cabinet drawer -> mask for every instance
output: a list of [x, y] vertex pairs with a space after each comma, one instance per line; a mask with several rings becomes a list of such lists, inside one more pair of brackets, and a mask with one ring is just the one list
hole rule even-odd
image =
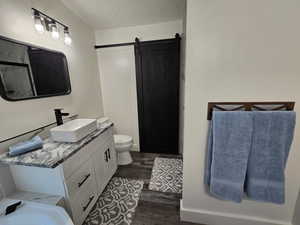
[[65, 179], [70, 179], [70, 178], [82, 165], [85, 162], [91, 157], [92, 151], [93, 141], [89, 143], [77, 152], [63, 163], [63, 170]]
[[104, 143], [106, 143], [109, 138], [111, 133], [112, 133], [111, 128], [110, 128], [101, 134], [96, 138], [86, 145], [63, 163], [63, 170], [65, 179], [68, 179], [82, 164], [90, 158], [94, 151], [95, 151]]
[[96, 191], [96, 186], [95, 182], [90, 182], [86, 184], [84, 189], [82, 189], [78, 192], [74, 198], [70, 198], [70, 202], [71, 206], [73, 219], [75, 223], [75, 225], [81, 225], [88, 214], [96, 202], [98, 197]]
[[93, 167], [92, 169], [92, 160], [88, 160], [69, 178], [66, 180], [66, 184], [68, 191], [69, 197], [72, 198], [80, 189], [84, 189], [86, 185], [86, 184], [90, 183], [91, 180], [95, 179]]

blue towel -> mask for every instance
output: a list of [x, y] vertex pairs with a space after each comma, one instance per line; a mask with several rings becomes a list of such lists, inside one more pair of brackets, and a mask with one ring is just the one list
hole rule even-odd
[[43, 147], [43, 143], [42, 139], [38, 136], [35, 136], [30, 140], [22, 142], [19, 143], [9, 147], [9, 150], [8, 155], [12, 157], [15, 156], [29, 152], [34, 150], [39, 149]]
[[208, 158], [211, 162], [207, 162], [207, 166], [209, 167], [206, 172], [205, 179], [210, 186], [210, 192], [215, 196], [224, 200], [230, 200], [236, 202], [241, 202], [244, 191], [244, 184], [247, 168], [247, 164], [251, 146], [251, 142], [253, 127], [253, 118], [251, 112], [226, 112], [214, 111], [213, 114], [211, 132], [208, 143]]
[[268, 112], [253, 112], [254, 130], [253, 135], [251, 151], [249, 158], [246, 184], [245, 186], [246, 192], [249, 198], [255, 200], [283, 204], [285, 200], [285, 180], [284, 171], [290, 148], [293, 138], [296, 116], [295, 112], [279, 111]]

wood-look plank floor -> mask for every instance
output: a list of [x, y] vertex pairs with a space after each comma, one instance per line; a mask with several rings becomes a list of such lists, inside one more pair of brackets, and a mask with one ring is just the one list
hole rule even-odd
[[142, 191], [140, 199], [134, 216], [132, 225], [196, 225], [193, 223], [184, 222], [180, 221], [180, 204], [181, 194], [175, 193], [166, 193], [154, 191], [149, 190], [148, 188], [151, 177], [152, 168], [154, 163], [154, 159], [157, 157], [180, 158], [180, 156], [160, 154], [132, 152], [133, 162], [132, 164], [125, 166], [119, 166], [119, 167], [115, 175], [117, 177], [123, 177], [127, 178], [143, 180], [144, 182], [144, 187]]

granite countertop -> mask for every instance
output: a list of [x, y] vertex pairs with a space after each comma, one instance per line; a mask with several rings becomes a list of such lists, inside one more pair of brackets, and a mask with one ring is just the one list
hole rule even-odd
[[104, 126], [98, 129], [87, 136], [80, 141], [75, 143], [63, 143], [55, 142], [50, 138], [44, 140], [44, 144], [42, 149], [41, 149], [24, 154], [15, 157], [11, 157], [6, 153], [0, 155], [0, 163], [12, 165], [19, 165], [39, 167], [48, 168], [55, 168], [69, 158], [78, 151], [109, 128], [113, 126], [113, 123], [109, 123]]

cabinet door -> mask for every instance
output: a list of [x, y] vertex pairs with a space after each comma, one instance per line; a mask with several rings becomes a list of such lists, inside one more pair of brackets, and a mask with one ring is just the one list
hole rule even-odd
[[105, 178], [105, 183], [107, 184], [110, 180], [112, 176], [111, 167], [111, 160], [113, 156], [111, 153], [110, 146], [110, 142], [106, 142], [104, 148], [105, 148], [104, 151], [105, 162], [106, 162], [104, 165], [106, 171]]
[[94, 158], [94, 164], [96, 177], [98, 189], [98, 194], [101, 194], [103, 191], [107, 183], [108, 164], [106, 155], [105, 154], [105, 148], [104, 148], [101, 146], [96, 152]]
[[109, 129], [104, 133], [106, 136], [106, 138], [99, 141], [97, 149], [95, 155], [94, 160], [94, 164], [98, 189], [98, 194], [101, 194], [115, 172], [117, 168], [117, 164], [116, 151], [115, 151], [113, 138], [112, 131], [113, 130]]
[[109, 140], [109, 145], [108, 149], [109, 155], [109, 169], [110, 179], [113, 176], [117, 169], [117, 157], [115, 149], [113, 140], [111, 140], [110, 142]]

